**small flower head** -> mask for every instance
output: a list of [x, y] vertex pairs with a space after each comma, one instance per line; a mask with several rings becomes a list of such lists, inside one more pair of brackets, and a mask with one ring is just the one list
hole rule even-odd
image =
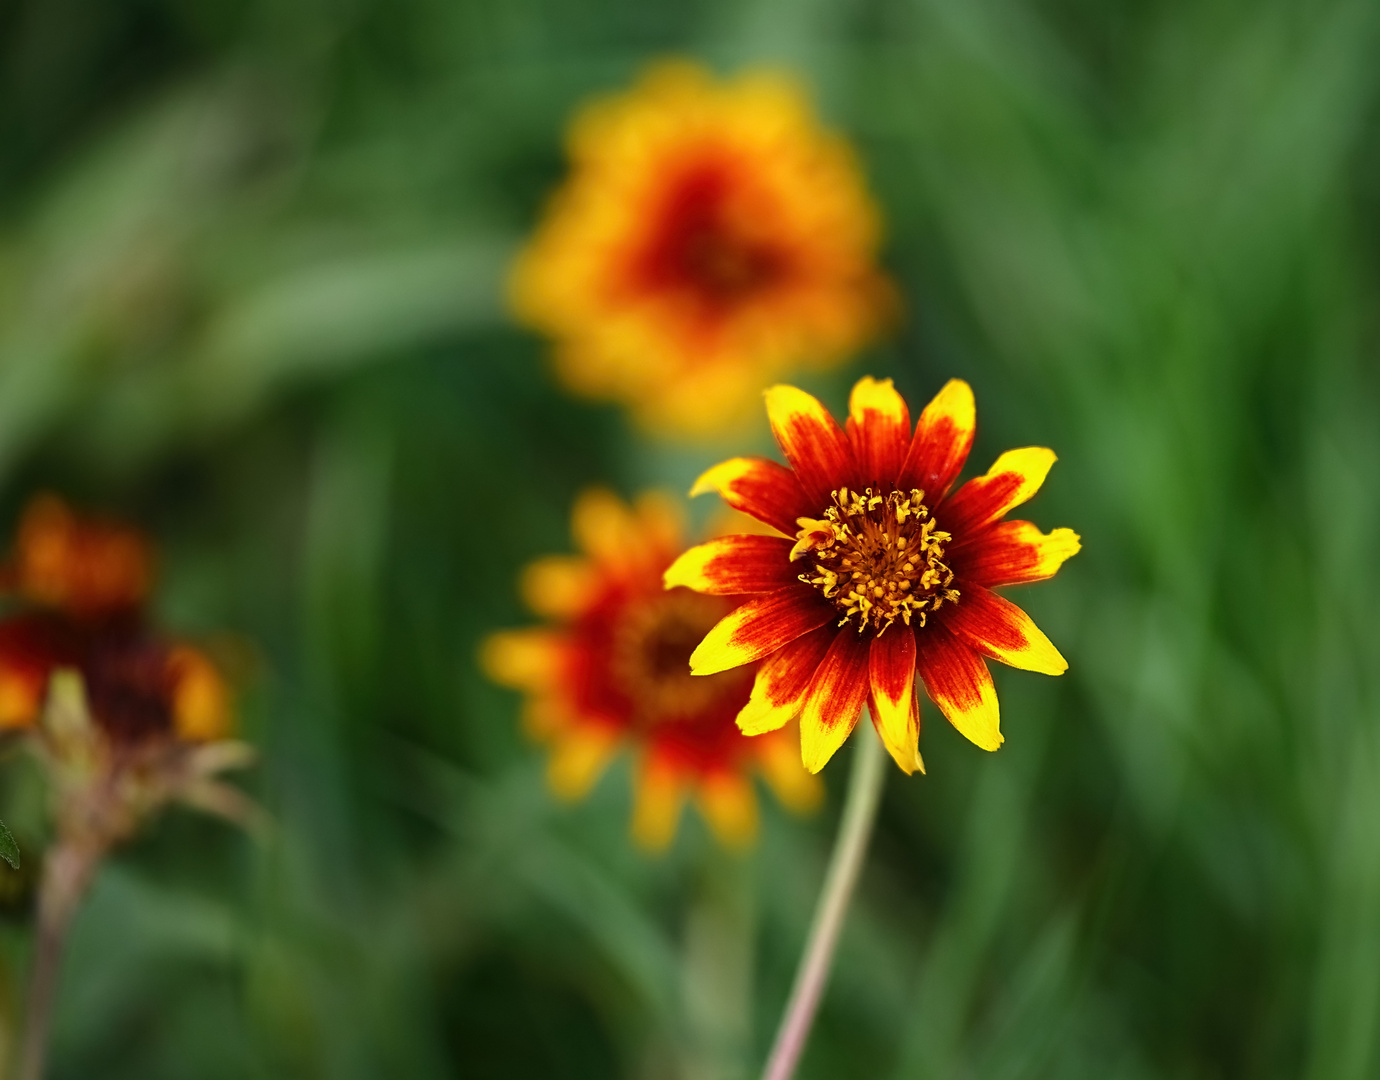
[[555, 339], [558, 372], [572, 388], [589, 396], [625, 401], [648, 425], [685, 432], [711, 431], [746, 414], [760, 386], [794, 366], [832, 364], [846, 358], [874, 335], [892, 306], [892, 291], [875, 267], [877, 216], [848, 145], [819, 125], [798, 85], [780, 74], [752, 73], [721, 83], [690, 63], [672, 62], [653, 67], [632, 91], [594, 103], [577, 115], [568, 140], [572, 171], [515, 269], [511, 294], [520, 317]]
[[674, 837], [683, 801], [691, 793], [716, 835], [729, 846], [745, 845], [755, 834], [757, 815], [750, 774], [759, 770], [787, 805], [805, 809], [818, 797], [817, 785], [800, 767], [785, 739], [749, 740], [733, 722], [750, 697], [752, 671], [732, 671], [703, 679], [689, 673], [689, 655], [704, 635], [733, 605], [729, 599], [662, 587], [662, 575], [680, 548], [681, 525], [671, 503], [649, 495], [630, 508], [607, 492], [593, 490], [577, 501], [572, 524], [583, 555], [547, 557], [529, 566], [522, 584], [530, 608], [551, 621], [542, 628], [498, 633], [487, 641], [481, 658], [492, 679], [527, 693], [526, 722], [531, 733], [553, 745], [548, 777], [556, 794], [573, 799], [584, 795], [624, 744], [636, 748], [638, 756], [633, 833], [644, 848], [663, 849]]
[[236, 792], [212, 781], [212, 773], [245, 760], [247, 748], [227, 741], [232, 725], [229, 689], [218, 669], [200, 648], [167, 638], [149, 626], [143, 608], [151, 583], [151, 558], [146, 540], [128, 526], [79, 516], [54, 496], [40, 496], [23, 514], [10, 562], [2, 571], [14, 608], [0, 622], [0, 727], [20, 732], [44, 762], [54, 783], [61, 829], [80, 834], [85, 845], [99, 850], [127, 836], [147, 812], [171, 798], [184, 798], [243, 817], [249, 806]]
[[77, 516], [65, 502], [49, 493], [35, 498], [27, 507], [18, 528], [12, 561], [4, 577], [16, 596], [36, 607], [57, 610], [72, 618], [95, 619], [135, 611], [145, 602], [151, 583], [151, 556], [146, 541], [138, 532], [118, 522]]
[[984, 658], [1052, 675], [1068, 668], [1062, 656], [1024, 612], [991, 589], [1049, 578], [1080, 548], [1078, 535], [1064, 528], [1045, 535], [1031, 522], [1003, 520], [1007, 513], [1036, 494], [1056, 457], [1044, 448], [1005, 452], [987, 473], [950, 492], [971, 448], [975, 429], [975, 404], [968, 384], [953, 379], [927, 406], [912, 431], [908, 407], [889, 380], [862, 379], [854, 387], [845, 431], [815, 398], [790, 386], [776, 386], [766, 393], [769, 419], [790, 468], [765, 459], [732, 458], [703, 474], [691, 494], [717, 490], [731, 506], [754, 516], [779, 534], [724, 536], [683, 553], [664, 575], [667, 588], [688, 587], [704, 594], [747, 597], [706, 635], [691, 657], [692, 670], [704, 676], [758, 664], [753, 691], [737, 722], [746, 733], [773, 731], [799, 716], [803, 762], [812, 773], [821, 769], [853, 729], [865, 704], [894, 760], [908, 773], [920, 769], [918, 682], [959, 731], [983, 749], [996, 750], [1001, 745], [997, 696]]

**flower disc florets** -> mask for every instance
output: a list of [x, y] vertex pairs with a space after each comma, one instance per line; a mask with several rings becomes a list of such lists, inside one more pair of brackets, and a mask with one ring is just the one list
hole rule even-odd
[[609, 662], [611, 680], [635, 707], [635, 728], [648, 729], [669, 723], [692, 723], [707, 712], [717, 721], [716, 704], [740, 690], [746, 694], [750, 680], [748, 673], [725, 673], [726, 677], [694, 677], [689, 672], [688, 658], [693, 649], [723, 614], [722, 602], [685, 590], [653, 595], [641, 605], [628, 605], [612, 635]]
[[795, 544], [790, 553], [791, 560], [810, 559], [814, 570], [800, 575], [800, 580], [819, 589], [842, 613], [839, 626], [855, 620], [860, 633], [870, 627], [880, 634], [899, 619], [906, 625], [924, 626], [927, 616], [946, 602], [958, 602], [960, 592], [952, 587], [954, 572], [943, 562], [945, 546], [953, 537], [937, 528], [920, 488], [907, 491], [868, 487], [861, 493], [845, 487], [831, 491], [831, 504], [820, 519], [799, 517]]

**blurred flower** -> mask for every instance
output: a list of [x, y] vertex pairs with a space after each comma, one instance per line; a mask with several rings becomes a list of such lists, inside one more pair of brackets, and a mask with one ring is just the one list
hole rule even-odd
[[62, 500], [46, 494], [32, 501], [21, 519], [11, 560], [0, 572], [0, 583], [16, 603], [13, 612], [0, 621], [0, 728], [42, 729], [38, 722], [53, 672], [66, 669], [80, 675], [93, 719], [103, 738], [125, 753], [144, 743], [172, 740], [199, 742], [226, 737], [231, 724], [228, 690], [217, 669], [203, 652], [188, 644], [170, 641], [150, 630], [142, 611], [152, 581], [151, 556], [145, 538], [125, 525], [76, 516]]
[[150, 811], [176, 797], [244, 820], [253, 813], [242, 794], [213, 780], [215, 773], [248, 760], [248, 747], [227, 740], [231, 726], [230, 692], [217, 668], [199, 648], [163, 637], [148, 626], [143, 609], [152, 580], [152, 558], [145, 538], [125, 525], [77, 516], [62, 500], [48, 494], [34, 499], [21, 518], [11, 559], [0, 574], [15, 609], [0, 622], [0, 727], [20, 733], [44, 764], [53, 787], [59, 843], [75, 846], [94, 858], [132, 833]]
[[853, 155], [844, 140], [820, 127], [799, 85], [785, 76], [758, 72], [721, 83], [690, 62], [667, 62], [651, 68], [632, 91], [593, 103], [577, 114], [568, 139], [573, 173], [553, 199], [542, 225], [514, 268], [511, 297], [521, 318], [555, 338], [558, 372], [573, 389], [590, 396], [624, 401], [647, 425], [692, 433], [711, 430], [746, 415], [762, 385], [796, 365], [840, 362], [871, 338], [894, 304], [892, 289], [873, 264], [880, 229]]
[[523, 591], [531, 609], [552, 621], [545, 628], [500, 632], [486, 641], [481, 660], [492, 679], [527, 693], [526, 724], [531, 734], [553, 744], [548, 779], [558, 795], [571, 799], [583, 797], [624, 743], [638, 748], [633, 834], [641, 845], [663, 850], [674, 837], [684, 798], [693, 791], [701, 812], [723, 844], [742, 847], [756, 835], [757, 811], [749, 770], [758, 769], [785, 805], [804, 811], [820, 797], [817, 781], [801, 769], [789, 738], [747, 739], [733, 720], [747, 702], [753, 682], [750, 670], [696, 680], [689, 675], [689, 655], [706, 631], [731, 609], [733, 601], [662, 586], [662, 575], [681, 546], [681, 523], [670, 501], [649, 494], [631, 508], [605, 490], [583, 494], [573, 510], [573, 531], [584, 556], [552, 556], [534, 562], [524, 574]]
[[1080, 548], [1079, 537], [1064, 527], [1046, 535], [1030, 522], [1001, 520], [1037, 492], [1056, 457], [1048, 448], [1027, 448], [1003, 453], [988, 472], [948, 494], [969, 453], [975, 430], [975, 403], [968, 384], [952, 379], [925, 408], [912, 435], [908, 407], [889, 381], [863, 378], [853, 387], [846, 433], [815, 398], [791, 386], [775, 386], [767, 392], [768, 419], [791, 468], [763, 459], [733, 458], [700, 477], [691, 494], [717, 490], [727, 502], [784, 534], [724, 536], [683, 553], [664, 575], [668, 589], [685, 586], [710, 595], [753, 595], [717, 624], [693, 652], [692, 670], [706, 677], [759, 662], [752, 697], [737, 722], [747, 734], [772, 731], [799, 715], [803, 762], [812, 773], [820, 770], [851, 732], [865, 703], [883, 741], [903, 771], [921, 770], [916, 670], [932, 700], [963, 735], [985, 750], [1001, 745], [997, 696], [983, 656], [1017, 667], [1057, 675], [1068, 669], [1062, 656], [1022, 610], [989, 590], [1050, 577]]

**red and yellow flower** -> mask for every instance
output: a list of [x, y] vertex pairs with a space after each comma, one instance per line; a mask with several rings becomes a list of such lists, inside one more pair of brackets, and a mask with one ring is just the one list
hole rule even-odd
[[21, 519], [11, 560], [0, 579], [17, 608], [0, 622], [0, 728], [25, 728], [37, 722], [52, 672], [65, 668], [82, 674], [94, 718], [113, 740], [135, 742], [164, 735], [203, 741], [224, 737], [230, 729], [229, 693], [218, 671], [202, 651], [188, 644], [166, 640], [149, 629], [142, 613], [152, 580], [152, 561], [147, 542], [137, 531], [115, 522], [79, 517], [60, 499], [47, 494], [32, 501]]
[[759, 771], [787, 807], [807, 810], [819, 797], [818, 783], [801, 768], [792, 741], [782, 733], [766, 739], [747, 739], [734, 723], [753, 689], [750, 669], [701, 678], [690, 676], [689, 657], [699, 640], [733, 607], [734, 599], [663, 587], [662, 576], [681, 548], [682, 525], [672, 502], [651, 494], [629, 507], [607, 491], [595, 490], [580, 497], [573, 512], [573, 532], [583, 555], [545, 557], [528, 567], [521, 582], [529, 607], [551, 621], [544, 627], [495, 633], [485, 644], [481, 662], [494, 681], [526, 692], [525, 722], [530, 733], [553, 746], [547, 776], [555, 793], [570, 800], [584, 796], [624, 745], [637, 748], [633, 831], [640, 844], [654, 851], [666, 847], [674, 837], [684, 801], [691, 794], [717, 837], [729, 847], [747, 844], [756, 833], [757, 807], [750, 774]]
[[711, 430], [746, 414], [761, 386], [795, 366], [832, 364], [845, 358], [871, 339], [894, 306], [893, 291], [875, 267], [879, 222], [851, 150], [841, 138], [821, 128], [799, 86], [784, 75], [756, 72], [722, 83], [691, 63], [669, 62], [653, 67], [630, 92], [592, 103], [578, 114], [569, 133], [570, 177], [554, 196], [543, 223], [515, 266], [510, 293], [519, 316], [554, 339], [557, 370], [570, 387], [591, 397], [625, 401], [650, 426], [693, 433]]
[[143, 536], [125, 525], [76, 515], [62, 500], [48, 494], [34, 499], [21, 518], [11, 559], [0, 571], [0, 584], [12, 608], [0, 621], [0, 726], [27, 740], [48, 768], [54, 786], [62, 841], [98, 853], [129, 834], [152, 808], [178, 797], [243, 820], [250, 806], [239, 793], [212, 780], [213, 773], [246, 762], [249, 749], [228, 739], [232, 725], [230, 694], [223, 676], [205, 652], [188, 643], [166, 637], [150, 626], [143, 611], [153, 577], [151, 552]]
[[791, 386], [775, 386], [765, 393], [769, 421], [790, 468], [759, 458], [733, 458], [705, 472], [691, 494], [717, 490], [729, 505], [762, 521], [778, 535], [724, 535], [684, 553], [665, 573], [665, 585], [713, 596], [747, 596], [705, 636], [690, 658], [695, 675], [716, 677], [752, 663], [758, 666], [753, 691], [737, 722], [746, 734], [770, 733], [799, 717], [803, 763], [816, 773], [844, 742], [867, 704], [877, 731], [898, 765], [908, 773], [924, 767], [917, 748], [920, 724], [918, 681], [951, 724], [978, 746], [991, 751], [1001, 746], [998, 700], [985, 659], [1057, 676], [1068, 663], [1026, 614], [992, 589], [1050, 578], [1080, 547], [1079, 537], [1066, 527], [1044, 534], [1031, 522], [1002, 520], [1037, 492], [1056, 458], [1052, 451], [1036, 447], [1007, 451], [986, 473], [951, 491], [971, 448], [975, 431], [975, 401], [967, 383], [951, 380], [927, 406], [912, 431], [908, 406], [889, 381], [863, 378], [853, 390], [845, 430], [814, 397]]

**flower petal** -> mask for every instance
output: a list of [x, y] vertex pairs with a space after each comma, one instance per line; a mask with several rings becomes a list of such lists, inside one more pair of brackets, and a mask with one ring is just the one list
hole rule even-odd
[[603, 562], [617, 563], [627, 559], [630, 550], [642, 551], [642, 539], [636, 518], [627, 505], [609, 490], [601, 488], [594, 488], [581, 493], [572, 509], [572, 532], [579, 547], [589, 555]]
[[951, 379], [922, 411], [897, 483], [900, 489], [919, 488], [926, 491], [928, 505], [933, 506], [944, 497], [962, 469], [972, 445], [976, 426], [974, 397], [970, 386], [962, 380]]
[[528, 694], [522, 703], [519, 714], [520, 724], [525, 735], [535, 741], [544, 742], [552, 740], [561, 732], [580, 722], [577, 713], [573, 710], [563, 687], [556, 686]]
[[856, 724], [869, 693], [869, 639], [849, 625], [837, 632], [807, 691], [800, 722], [802, 762], [811, 773], [818, 773], [848, 737]]
[[524, 568], [521, 576], [520, 591], [529, 608], [537, 614], [553, 618], [567, 618], [579, 612], [588, 602], [597, 581], [597, 573], [591, 560], [580, 556], [554, 555], [537, 559]]
[[746, 513], [787, 535], [794, 536], [797, 530], [796, 518], [820, 512], [806, 497], [794, 473], [776, 462], [762, 458], [736, 457], [714, 466], [699, 477], [688, 494], [692, 497], [711, 491], [717, 492], [729, 506]]
[[217, 667], [201, 650], [184, 644], [173, 648], [168, 658], [167, 671], [173, 682], [171, 703], [174, 726], [179, 737], [185, 740], [209, 742], [226, 739], [233, 727], [233, 713], [229, 686]]
[[869, 665], [874, 724], [884, 744], [902, 770], [909, 774], [925, 770], [918, 751], [919, 713], [915, 693], [916, 659], [915, 635], [902, 625], [874, 638], [871, 645]]
[[804, 513], [817, 515], [828, 504], [831, 491], [855, 482], [856, 467], [847, 437], [821, 402], [810, 394], [791, 386], [777, 385], [766, 390], [766, 403], [769, 421], [778, 443], [794, 470], [800, 486], [814, 508]]
[[971, 479], [935, 511], [940, 527], [958, 537], [983, 528], [1001, 518], [1014, 507], [1027, 501], [1038, 491], [1056, 458], [1052, 450], [1039, 447], [1029, 447], [1003, 453], [984, 476]]
[[498, 684], [520, 690], [537, 691], [550, 686], [562, 669], [568, 648], [566, 639], [561, 635], [545, 629], [532, 629], [493, 632], [482, 643], [479, 657], [481, 668], [490, 679]]
[[26, 666], [12, 666], [0, 660], [0, 731], [32, 725], [38, 717], [47, 683], [48, 671]]
[[836, 609], [821, 600], [818, 591], [809, 586], [799, 584], [776, 592], [754, 597], [733, 610], [711, 629], [690, 657], [691, 673], [697, 675], [714, 674], [760, 659], [833, 619]]
[[829, 626], [821, 626], [767, 657], [759, 666], [749, 701], [738, 714], [737, 725], [744, 734], [754, 736], [778, 730], [799, 714], [811, 680], [833, 640], [835, 630]]
[[601, 776], [616, 751], [619, 740], [615, 732], [599, 726], [580, 725], [571, 727], [558, 736], [548, 765], [547, 775], [549, 786], [558, 797], [571, 801], [584, 797]]
[[696, 801], [701, 813], [720, 842], [727, 848], [741, 850], [751, 845], [756, 836], [758, 827], [758, 808], [755, 793], [749, 781], [741, 773], [721, 769], [704, 777], [696, 793]]
[[955, 541], [948, 549], [949, 563], [963, 580], [989, 587], [1034, 582], [1052, 577], [1066, 560], [1081, 550], [1080, 536], [1067, 528], [1057, 528], [1047, 535], [1029, 521], [1014, 520], [999, 522], [984, 531]]
[[816, 809], [823, 800], [823, 785], [818, 777], [806, 771], [802, 766], [796, 733], [788, 729], [784, 731], [776, 731], [754, 738], [751, 743], [756, 750], [759, 768], [764, 779], [782, 805], [795, 813], [807, 813]]
[[958, 731], [980, 748], [991, 751], [998, 749], [1003, 741], [999, 724], [999, 707], [994, 685], [985, 663], [978, 653], [936, 621], [917, 631], [917, 667], [929, 696]]
[[783, 537], [739, 534], [720, 537], [685, 551], [665, 572], [662, 578], [667, 589], [682, 585], [698, 592], [716, 595], [737, 595], [772, 592], [798, 583], [798, 569], [790, 561], [791, 541]]
[[646, 851], [661, 852], [668, 848], [676, 834], [686, 793], [686, 783], [680, 769], [660, 755], [649, 753], [644, 756], [637, 768], [634, 781], [634, 805], [631, 830], [635, 842]]
[[909, 411], [903, 398], [895, 389], [891, 379], [878, 380], [865, 376], [856, 383], [850, 396], [850, 410], [846, 428], [863, 484], [894, 481], [906, 456], [911, 435]]
[[649, 558], [664, 558], [667, 553], [676, 551], [683, 545], [682, 537], [685, 530], [685, 507], [681, 500], [662, 490], [652, 490], [641, 493], [632, 504], [643, 547]]
[[1057, 676], [1068, 670], [1067, 662], [1044, 634], [1021, 608], [979, 585], [963, 582], [960, 589], [961, 597], [957, 603], [944, 609], [944, 626], [984, 654], [1013, 667]]

